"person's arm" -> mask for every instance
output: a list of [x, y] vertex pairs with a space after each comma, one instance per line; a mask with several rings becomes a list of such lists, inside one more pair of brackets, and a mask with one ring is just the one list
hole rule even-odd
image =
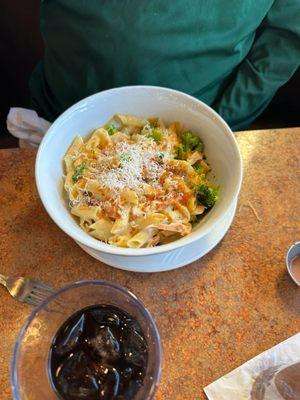
[[238, 130], [247, 127], [267, 106], [276, 92], [283, 84], [287, 82], [297, 69], [300, 63], [300, 0], [275, 0], [271, 8], [268, 13], [249, 53], [239, 66], [233, 81], [225, 90], [220, 99], [213, 107], [229, 124], [233, 130]]

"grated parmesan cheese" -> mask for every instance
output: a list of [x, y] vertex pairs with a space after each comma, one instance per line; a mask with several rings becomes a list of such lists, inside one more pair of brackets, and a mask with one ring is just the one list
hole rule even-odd
[[119, 142], [116, 146], [116, 151], [115, 156], [120, 162], [120, 166], [117, 168], [110, 168], [106, 167], [96, 176], [101, 185], [110, 189], [121, 190], [126, 188], [134, 190], [140, 189], [150, 181], [153, 186], [157, 185], [160, 177], [164, 170], [164, 163], [158, 163], [157, 158], [158, 153], [157, 150], [146, 148], [145, 142], [131, 144], [124, 142]]

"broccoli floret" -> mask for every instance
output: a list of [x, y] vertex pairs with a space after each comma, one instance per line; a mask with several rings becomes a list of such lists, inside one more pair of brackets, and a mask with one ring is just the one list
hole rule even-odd
[[109, 135], [113, 135], [114, 133], [118, 131], [117, 127], [112, 124], [109, 125], [105, 127], [107, 128], [105, 128], [109, 134]]
[[204, 145], [200, 138], [189, 131], [185, 132], [184, 132], [182, 136], [182, 143], [186, 151], [196, 151], [203, 152], [204, 148]]
[[204, 144], [201, 139], [200, 140], [195, 150], [196, 150], [201, 153], [204, 151]]
[[182, 142], [177, 148], [177, 158], [182, 160], [186, 160], [188, 157], [188, 153], [190, 153], [196, 151], [203, 152], [204, 150], [204, 145], [200, 138], [189, 131], [183, 133], [182, 138]]
[[192, 132], [188, 131], [186, 132], [184, 132], [182, 136], [182, 142], [186, 149], [191, 150], [195, 148], [198, 145], [200, 138], [192, 134]]
[[187, 153], [183, 144], [179, 144], [177, 148], [177, 154], [176, 158], [182, 160], [186, 160], [187, 158]]
[[196, 173], [197, 172], [199, 174], [203, 173], [204, 172], [204, 168], [203, 167], [200, 163], [197, 163], [193, 165], [193, 167]]
[[82, 174], [87, 165], [87, 161], [84, 161], [82, 164], [75, 168], [74, 172], [72, 176], [72, 180], [75, 184], [82, 176]]
[[209, 208], [213, 207], [218, 198], [219, 194], [219, 187], [214, 186], [210, 184], [202, 184], [197, 187], [197, 195], [198, 201], [202, 203], [205, 206]]
[[148, 135], [148, 137], [153, 139], [156, 143], [160, 143], [163, 137], [163, 135], [162, 131], [159, 127], [155, 127]]

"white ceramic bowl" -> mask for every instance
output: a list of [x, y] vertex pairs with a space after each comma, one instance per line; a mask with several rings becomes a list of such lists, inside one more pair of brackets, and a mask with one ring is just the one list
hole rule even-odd
[[[130, 265], [135, 257], [149, 264], [150, 257], [161, 253], [172, 252], [182, 247], [202, 239], [214, 230], [222, 220], [235, 206], [242, 182], [242, 164], [241, 157], [237, 143], [231, 130], [222, 118], [208, 106], [196, 99], [181, 92], [161, 87], [141, 86], [133, 86], [113, 89], [101, 92], [84, 99], [68, 109], [53, 123], [43, 139], [38, 152], [36, 162], [36, 182], [40, 197], [47, 211], [56, 224], [66, 233], [91, 254], [111, 265], [139, 271], [144, 268], [131, 269]], [[151, 248], [137, 249], [120, 248], [101, 242], [90, 236], [80, 228], [78, 221], [70, 214], [63, 190], [63, 164], [62, 159], [72, 140], [78, 134], [84, 136], [93, 128], [103, 125], [116, 113], [134, 114], [143, 117], [161, 117], [166, 123], [177, 120], [183, 122], [186, 128], [201, 136], [205, 145], [205, 151], [213, 172], [220, 187], [220, 197], [216, 204], [194, 228], [191, 234], [171, 243]], [[115, 256], [118, 262], [109, 262]]]

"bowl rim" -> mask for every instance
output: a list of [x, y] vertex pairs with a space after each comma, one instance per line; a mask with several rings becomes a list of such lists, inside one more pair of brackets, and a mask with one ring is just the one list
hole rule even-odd
[[[243, 170], [242, 158], [237, 141], [231, 129], [221, 116], [209, 106], [192, 96], [177, 90], [159, 86], [143, 85], [133, 85], [131, 86], [123, 86], [105, 90], [86, 97], [77, 102], [62, 113], [53, 123], [48, 130], [40, 143], [36, 158], [35, 167], [35, 177], [37, 189], [41, 200], [48, 214], [55, 223], [69, 236], [75, 240], [95, 250], [109, 254], [125, 256], [143, 256], [164, 253], [174, 249], [179, 248], [196, 241], [205, 236], [225, 215], [229, 210], [240, 191], [242, 182]], [[74, 228], [64, 224], [60, 220], [56, 215], [54, 211], [47, 201], [47, 197], [42, 182], [42, 177], [40, 173], [40, 165], [49, 141], [52, 137], [57, 126], [70, 114], [86, 103], [91, 101], [99, 96], [107, 93], [127, 91], [132, 89], [144, 90], [157, 92], [158, 91], [181, 96], [181, 97], [198, 104], [213, 117], [215, 123], [222, 127], [223, 132], [230, 141], [234, 148], [239, 166], [237, 173], [237, 181], [232, 195], [232, 199], [225, 208], [222, 216], [212, 224], [202, 229], [199, 234], [197, 230], [179, 239], [169, 243], [154, 247], [148, 248], [124, 248], [105, 243], [93, 238], [87, 234], [83, 237], [79, 236]], [[78, 229], [82, 231], [78, 224]]]
[[10, 381], [13, 397], [16, 400], [21, 400], [22, 398], [20, 394], [17, 367], [17, 362], [22, 341], [29, 326], [40, 311], [44, 310], [48, 303], [55, 299], [63, 293], [77, 287], [93, 285], [96, 286], [104, 286], [120, 292], [125, 296], [129, 297], [147, 320], [151, 329], [151, 334], [155, 341], [156, 345], [157, 354], [156, 354], [158, 366], [153, 377], [153, 382], [154, 384], [149, 395], [154, 395], [159, 384], [161, 375], [162, 365], [162, 347], [160, 334], [155, 321], [150, 312], [143, 302], [138, 298], [129, 290], [116, 283], [104, 280], [82, 280], [80, 281], [76, 281], [57, 290], [43, 301], [36, 307], [31, 312], [23, 324], [18, 334], [14, 347], [11, 359]]

